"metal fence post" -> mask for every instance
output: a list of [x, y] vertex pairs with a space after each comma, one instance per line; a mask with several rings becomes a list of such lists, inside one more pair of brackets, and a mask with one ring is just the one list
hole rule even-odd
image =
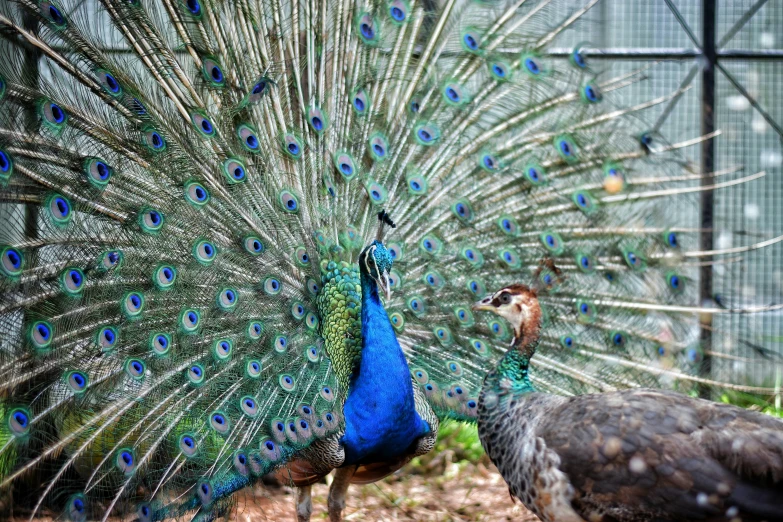
[[[702, 0], [702, 46], [704, 63], [702, 73], [701, 102], [701, 135], [711, 135], [715, 130], [715, 75], [717, 59], [716, 36], [716, 0]], [[714, 192], [711, 190], [701, 191], [700, 251], [711, 251], [714, 247]], [[712, 315], [704, 315], [701, 319], [700, 343], [705, 353], [701, 369], [702, 376], [709, 378], [712, 370], [712, 361], [708, 353], [711, 349], [712, 341]], [[713, 299], [713, 266], [709, 263], [705, 263], [700, 269], [700, 300], [703, 306]], [[702, 176], [715, 171], [714, 138], [702, 141], [701, 150], [701, 168]], [[709, 398], [711, 392], [708, 387], [702, 386], [699, 391], [700, 397]], [[710, 185], [714, 180], [703, 176], [701, 182], [702, 186]]]

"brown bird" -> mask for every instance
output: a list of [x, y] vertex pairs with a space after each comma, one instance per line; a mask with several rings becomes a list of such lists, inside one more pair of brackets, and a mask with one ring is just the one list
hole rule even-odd
[[544, 521], [632, 522], [651, 521], [783, 521], [783, 421], [734, 406], [707, 401], [667, 391], [640, 389], [567, 397], [536, 392], [529, 379], [528, 367], [539, 342], [542, 316], [536, 289], [515, 283], [474, 304], [473, 310], [487, 310], [507, 319], [514, 329], [513, 346], [485, 379], [479, 400], [478, 413], [479, 436], [485, 450], [508, 484], [511, 493]]

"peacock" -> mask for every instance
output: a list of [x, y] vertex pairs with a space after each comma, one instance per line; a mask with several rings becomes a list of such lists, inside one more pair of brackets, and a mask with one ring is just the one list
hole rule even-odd
[[[486, 377], [479, 400], [478, 426], [481, 443], [509, 486], [509, 491], [545, 522], [620, 521], [660, 520], [686, 522], [694, 520], [775, 522], [783, 520], [783, 421], [732, 405], [715, 403], [666, 390], [634, 389], [567, 397], [538, 392], [531, 382], [528, 370], [542, 336], [542, 312], [536, 288], [514, 283], [477, 302], [472, 309], [489, 311], [508, 320], [514, 330], [513, 346]], [[551, 261], [548, 266], [558, 280], [561, 272]]]
[[[91, 0], [16, 0], [0, 3], [0, 491], [1, 513], [44, 515], [76, 521], [125, 517], [146, 520], [229, 517], [238, 493], [272, 471], [297, 488], [297, 519], [311, 517], [310, 484], [337, 469], [328, 503], [331, 520], [339, 520], [349, 484], [377, 481], [432, 447], [441, 421], [476, 421], [482, 379], [514, 335], [503, 318], [481, 319], [470, 308], [488, 290], [533, 274], [542, 256], [551, 256], [575, 284], [557, 286], [542, 302], [542, 322], [564, 327], [544, 330], [530, 376], [539, 390], [565, 396], [643, 386], [703, 394], [705, 390], [770, 395], [775, 391], [702, 371], [697, 315], [731, 311], [697, 305], [695, 278], [700, 267], [736, 250], [699, 251], [700, 230], [666, 210], [705, 190], [729, 190], [762, 174], [701, 173], [683, 158], [682, 150], [716, 136], [694, 136], [672, 144], [644, 122], [645, 111], [679, 96], [681, 90], [630, 105], [622, 93], [652, 73], [646, 68], [610, 75], [579, 45], [562, 61], [545, 52], [598, 1], [506, 0], [487, 1]], [[556, 275], [544, 269], [536, 276], [547, 285]]]

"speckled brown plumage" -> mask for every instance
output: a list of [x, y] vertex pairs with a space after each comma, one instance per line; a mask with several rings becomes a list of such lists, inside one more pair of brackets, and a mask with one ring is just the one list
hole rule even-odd
[[486, 451], [508, 484], [511, 492], [545, 522], [581, 521], [596, 522], [690, 521], [698, 520], [719, 522], [783, 521], [783, 421], [730, 405], [715, 403], [667, 391], [639, 389], [564, 398], [536, 392], [528, 380], [527, 365], [537, 345], [539, 318], [525, 323], [539, 307], [533, 290], [499, 300], [500, 291], [476, 305], [476, 309], [501, 309], [505, 306], [521, 317], [516, 339], [526, 341], [509, 351], [494, 371], [487, 376], [479, 400], [479, 436]]

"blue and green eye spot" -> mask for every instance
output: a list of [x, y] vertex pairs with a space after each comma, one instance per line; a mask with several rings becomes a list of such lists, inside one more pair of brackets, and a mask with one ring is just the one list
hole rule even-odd
[[225, 178], [229, 184], [243, 183], [247, 178], [246, 168], [243, 162], [238, 159], [232, 158], [228, 158], [222, 164], [222, 171]]
[[462, 258], [470, 264], [474, 268], [479, 268], [483, 266], [484, 260], [484, 256], [476, 247], [472, 246], [467, 246], [462, 249], [460, 253]]
[[61, 273], [59, 279], [61, 290], [68, 295], [74, 297], [81, 295], [86, 284], [86, 277], [84, 273], [81, 269], [74, 267], [67, 267]]
[[[0, 183], [4, 183], [8, 181], [13, 173], [13, 167], [14, 165], [12, 156], [4, 150], [0, 149]], [[0, 78], [0, 88], [2, 88], [2, 78]], [[0, 91], [0, 99], [2, 99], [2, 94]]]
[[468, 342], [473, 350], [475, 350], [478, 354], [482, 355], [486, 355], [489, 353], [489, 349], [487, 345], [484, 341], [475, 338], [471, 338]]
[[490, 319], [487, 324], [488, 327], [492, 336], [497, 339], [503, 341], [510, 339], [510, 333], [507, 325], [505, 322], [498, 319]]
[[685, 287], [685, 282], [682, 277], [682, 276], [675, 272], [668, 272], [666, 276], [667, 285], [670, 290], [676, 293], [680, 293], [684, 291]]
[[419, 247], [422, 252], [433, 255], [437, 255], [440, 254], [443, 248], [443, 244], [441, 240], [432, 234], [428, 234], [421, 239], [419, 243]]
[[521, 258], [515, 250], [511, 248], [501, 249], [498, 253], [498, 257], [502, 263], [504, 263], [507, 267], [512, 269], [516, 269], [520, 268], [522, 263]]
[[553, 144], [560, 158], [568, 163], [572, 163], [578, 161], [578, 148], [576, 143], [571, 136], [563, 134], [554, 138]]
[[474, 54], [480, 54], [480, 45], [482, 38], [478, 30], [474, 28], [467, 28], [461, 35], [460, 42], [463, 49], [468, 52]]
[[270, 276], [264, 279], [262, 284], [262, 288], [264, 292], [268, 295], [275, 295], [279, 294], [282, 290], [282, 284], [280, 280], [274, 277]]
[[461, 327], [466, 328], [472, 327], [474, 324], [474, 318], [472, 313], [470, 309], [460, 306], [454, 307], [454, 315], [457, 321]]
[[440, 138], [440, 130], [433, 123], [423, 122], [414, 126], [413, 133], [414, 131], [414, 138], [419, 145], [427, 146], [431, 146], [436, 144]]
[[513, 70], [509, 64], [502, 60], [495, 60], [488, 63], [489, 70], [492, 77], [496, 80], [502, 82], [508, 81], [512, 78], [513, 74]]
[[625, 332], [619, 331], [611, 331], [609, 335], [609, 344], [617, 348], [622, 348], [626, 346], [628, 342], [628, 336]]
[[407, 179], [407, 185], [409, 194], [415, 195], [419, 196], [427, 193], [428, 185], [426, 178], [425, 178], [419, 174], [414, 174], [409, 175]]
[[59, 105], [47, 99], [42, 99], [37, 103], [38, 113], [44, 126], [56, 134], [59, 134], [63, 129], [67, 123], [69, 117], [65, 110]]
[[497, 219], [496, 223], [499, 229], [506, 235], [514, 237], [518, 236], [520, 232], [520, 228], [518, 223], [512, 216], [508, 215], [504, 215]]
[[284, 135], [282, 141], [282, 148], [284, 153], [289, 157], [293, 159], [297, 160], [302, 157], [303, 151], [303, 145], [300, 139], [294, 134], [289, 133]]
[[152, 127], [145, 127], [142, 131], [142, 140], [144, 144], [151, 152], [158, 153], [165, 151], [167, 147], [166, 141], [162, 134]]
[[45, 199], [44, 206], [48, 216], [56, 226], [63, 226], [69, 224], [73, 217], [74, 212], [70, 200], [63, 196], [58, 194], [52, 194]]
[[430, 270], [423, 275], [422, 278], [423, 283], [432, 289], [437, 291], [441, 289], [445, 284], [445, 280], [438, 272], [434, 270]]
[[248, 124], [240, 124], [236, 129], [236, 135], [243, 147], [243, 148], [252, 153], [258, 153], [260, 150], [260, 143], [257, 131], [254, 127]]
[[459, 220], [465, 224], [471, 223], [474, 219], [475, 215], [472, 207], [469, 201], [465, 199], [461, 199], [453, 203], [451, 207], [452, 212]]
[[217, 135], [217, 129], [212, 121], [205, 112], [199, 111], [194, 111], [190, 116], [191, 122], [196, 130], [204, 137], [211, 138]]
[[598, 208], [597, 202], [589, 192], [585, 190], [581, 190], [573, 193], [571, 199], [578, 209], [587, 215], [593, 214]]
[[51, 323], [41, 320], [32, 323], [29, 328], [27, 336], [30, 343], [36, 350], [44, 350], [50, 348], [54, 335], [54, 329]]
[[597, 318], [597, 312], [595, 308], [594, 304], [589, 301], [583, 300], [576, 300], [576, 307], [577, 321], [584, 324], [590, 324], [594, 322]]
[[156, 234], [163, 228], [165, 221], [163, 213], [157, 209], [151, 208], [144, 208], [139, 212], [138, 219], [138, 223], [142, 231], [151, 234]]
[[289, 213], [298, 213], [299, 209], [299, 202], [297, 197], [292, 191], [288, 190], [282, 190], [278, 195], [278, 202], [281, 208], [285, 211]]
[[408, 308], [415, 316], [419, 317], [423, 316], [426, 312], [426, 308], [424, 300], [419, 296], [413, 296], [408, 299], [406, 303]]
[[160, 356], [168, 354], [171, 349], [172, 339], [170, 335], [164, 332], [154, 332], [150, 335], [149, 342], [149, 347], [153, 354]]
[[354, 110], [356, 114], [362, 116], [368, 113], [370, 105], [370, 100], [369, 96], [366, 91], [362, 88], [358, 88], [353, 91], [353, 93], [351, 97], [353, 110]]
[[264, 252], [265, 248], [260, 238], [251, 234], [250, 236], [245, 236], [242, 240], [242, 244], [246, 252], [254, 256], [257, 256]]
[[210, 199], [210, 195], [207, 189], [199, 182], [190, 180], [184, 184], [184, 193], [186, 201], [195, 207], [198, 208], [202, 207], [208, 203]]
[[218, 307], [224, 311], [233, 311], [237, 306], [239, 302], [239, 292], [234, 288], [226, 287], [219, 290], [216, 297], [216, 303]]
[[367, 180], [365, 183], [365, 190], [369, 198], [372, 203], [377, 205], [384, 204], [387, 200], [388, 196], [388, 192], [383, 186], [376, 182], [372, 180]]
[[89, 183], [99, 189], [103, 189], [109, 182], [115, 170], [103, 160], [97, 157], [87, 157], [83, 163], [83, 171]]
[[263, 323], [259, 320], [252, 320], [248, 322], [245, 332], [247, 337], [247, 338], [253, 341], [260, 339], [263, 335], [264, 331], [264, 327]]
[[230, 359], [233, 352], [234, 345], [232, 340], [227, 338], [217, 339], [213, 344], [213, 356], [216, 362], [224, 362]]
[[197, 331], [199, 328], [201, 320], [201, 315], [199, 311], [195, 309], [185, 309], [180, 313], [179, 322], [180, 329], [187, 334], [191, 334]]
[[592, 83], [588, 83], [581, 87], [580, 92], [580, 96], [582, 100], [588, 103], [599, 103], [602, 99], [602, 94], [597, 84]]
[[316, 106], [311, 106], [307, 112], [307, 120], [312, 130], [318, 134], [325, 132], [329, 125], [329, 120], [328, 115]]
[[24, 268], [24, 255], [20, 249], [7, 245], [0, 245], [0, 272], [9, 278], [16, 278], [21, 274]]
[[453, 338], [450, 330], [445, 326], [435, 326], [432, 331], [435, 337], [440, 343], [442, 346], [446, 347], [450, 346], [453, 342]]
[[152, 278], [153, 283], [159, 290], [167, 290], [174, 286], [177, 276], [177, 272], [176, 268], [170, 265], [159, 265], [153, 273]]
[[368, 151], [372, 159], [377, 162], [383, 161], [388, 157], [389, 151], [389, 144], [386, 137], [383, 133], [377, 132], [370, 136], [368, 143]]
[[140, 317], [144, 309], [146, 300], [144, 294], [138, 291], [133, 291], [125, 294], [120, 302], [122, 311], [127, 318], [132, 320]]
[[395, 312], [389, 315], [392, 326], [399, 332], [404, 331], [405, 322], [404, 317], [399, 312]]
[[375, 46], [379, 44], [380, 40], [380, 26], [371, 14], [367, 13], [363, 13], [357, 17], [356, 24], [356, 32], [362, 41], [369, 46]]
[[445, 83], [441, 88], [443, 100], [449, 105], [457, 107], [467, 104], [470, 100], [469, 95], [465, 87], [455, 82], [451, 81]]
[[675, 249], [680, 247], [680, 243], [678, 234], [673, 231], [668, 230], [663, 233], [663, 241], [665, 245], [669, 248]]
[[534, 54], [527, 53], [522, 55], [520, 59], [520, 67], [525, 74], [530, 78], [538, 79], [546, 75], [547, 72], [540, 57]]
[[622, 248], [622, 254], [623, 258], [628, 267], [635, 271], [643, 271], [646, 267], [646, 261], [641, 253], [631, 248]]
[[546, 231], [540, 234], [539, 239], [546, 250], [553, 255], [560, 255], [564, 250], [564, 243], [559, 234], [553, 231]]
[[571, 349], [576, 347], [577, 345], [575, 337], [572, 335], [568, 334], [560, 337], [559, 342], [562, 348]]
[[529, 181], [532, 185], [537, 186], [543, 185], [547, 183], [546, 171], [542, 166], [536, 163], [530, 163], [525, 166], [524, 171], [525, 178]]
[[575, 255], [575, 262], [577, 267], [581, 272], [586, 273], [590, 273], [594, 272], [595, 268], [595, 262], [591, 255], [581, 252], [577, 252]]
[[404, 0], [392, 0], [388, 5], [388, 13], [391, 20], [395, 25], [401, 25], [408, 21], [410, 10], [408, 2]]
[[213, 88], [222, 88], [225, 84], [225, 75], [222, 67], [219, 61], [213, 57], [207, 57], [202, 60], [202, 74], [205, 81]]
[[208, 240], [202, 239], [193, 244], [192, 256], [201, 264], [207, 266], [211, 265], [216, 259], [218, 252], [217, 246]]
[[483, 282], [477, 279], [469, 279], [466, 283], [466, 288], [471, 295], [483, 297], [487, 294], [486, 287]]

